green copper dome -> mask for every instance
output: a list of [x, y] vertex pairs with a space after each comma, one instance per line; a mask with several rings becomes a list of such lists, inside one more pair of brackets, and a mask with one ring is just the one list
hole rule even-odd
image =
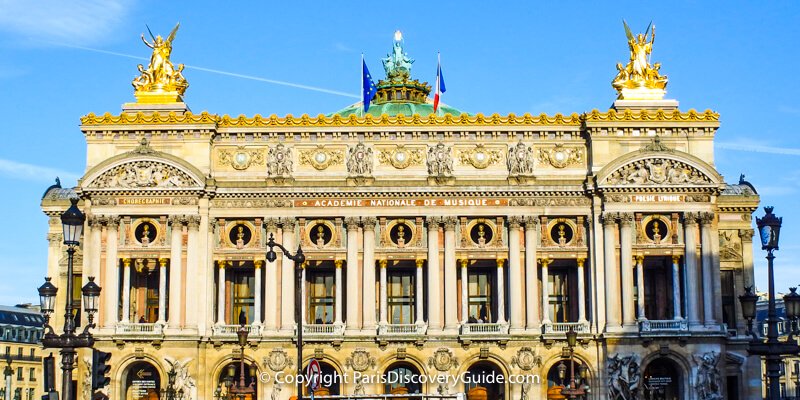
[[[398, 30], [395, 34], [393, 49], [391, 53], [381, 60], [387, 77], [376, 84], [377, 92], [370, 102], [368, 113], [374, 116], [402, 114], [408, 116], [416, 115], [427, 116], [434, 113], [432, 100], [428, 97], [431, 91], [431, 86], [426, 82], [421, 82], [416, 79], [412, 80], [410, 71], [414, 60], [409, 58], [403, 50], [402, 36]], [[352, 115], [363, 116], [363, 102], [358, 102], [327, 116], [339, 115], [345, 117]], [[457, 116], [466, 113], [462, 111], [444, 104], [440, 101], [436, 115], [442, 115], [449, 114]]]

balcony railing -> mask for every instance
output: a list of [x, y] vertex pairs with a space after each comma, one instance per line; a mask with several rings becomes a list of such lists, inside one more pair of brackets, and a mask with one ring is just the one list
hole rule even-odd
[[544, 334], [563, 334], [567, 333], [571, 329], [578, 333], [590, 333], [590, 326], [589, 322], [552, 322], [544, 324]]
[[344, 324], [303, 324], [303, 335], [309, 335], [306, 337], [313, 337], [317, 336], [322, 337], [327, 337], [340, 336], [344, 334], [345, 327]]
[[686, 319], [682, 319], [678, 320], [639, 320], [640, 332], [650, 332], [654, 333], [665, 332], [683, 332], [688, 331], [688, 325]]
[[505, 323], [467, 323], [461, 325], [461, 335], [507, 335], [509, 326]]
[[163, 331], [164, 325], [157, 323], [121, 323], [116, 324], [115, 334], [120, 335], [145, 336], [155, 335], [163, 335]]
[[[212, 328], [212, 335], [219, 337], [236, 337], [237, 332], [240, 328], [240, 325], [213, 325]], [[261, 326], [245, 325], [245, 329], [247, 329], [249, 337], [260, 336], [261, 332]]]
[[378, 335], [395, 336], [414, 336], [425, 335], [427, 328], [427, 324], [379, 324], [378, 331]]

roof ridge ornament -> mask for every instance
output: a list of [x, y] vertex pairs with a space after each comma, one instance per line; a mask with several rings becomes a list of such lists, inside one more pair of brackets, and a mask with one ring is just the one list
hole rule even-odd
[[176, 68], [170, 60], [173, 41], [180, 25], [178, 22], [165, 41], [160, 35], [154, 36], [147, 27], [153, 42], [148, 42], [143, 33], [141, 38], [145, 45], [153, 50], [146, 70], [142, 64], [137, 65], [141, 75], [133, 79], [132, 84], [135, 89], [135, 94], [138, 103], [155, 104], [162, 104], [182, 102], [182, 97], [189, 85], [187, 81], [182, 74], [184, 64], [178, 64]]
[[667, 152], [671, 153], [675, 150], [663, 144], [659, 135], [655, 135], [651, 140], [651, 142], [643, 147], [641, 151], [644, 152]]
[[630, 53], [630, 59], [626, 66], [617, 62], [618, 75], [612, 80], [612, 85], [618, 92], [618, 100], [662, 100], [666, 92], [666, 87], [668, 80], [667, 75], [660, 75], [659, 70], [662, 64], [658, 63], [651, 64], [651, 55], [655, 37], [655, 27], [651, 22], [647, 29], [644, 33], [639, 33], [634, 36], [627, 23], [623, 20]]

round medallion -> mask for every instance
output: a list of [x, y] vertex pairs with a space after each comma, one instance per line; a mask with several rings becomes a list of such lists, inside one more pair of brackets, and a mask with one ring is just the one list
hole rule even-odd
[[316, 161], [321, 164], [325, 162], [327, 159], [327, 155], [323, 152], [319, 152], [315, 154], [315, 161]]
[[566, 158], [566, 154], [563, 152], [559, 151], [554, 153], [554, 159], [560, 163], [560, 162], [564, 162]]
[[395, 153], [395, 160], [399, 162], [402, 162], [406, 160], [406, 153], [404, 152], [399, 152]]
[[475, 159], [479, 162], [483, 162], [486, 158], [486, 154], [482, 152], [479, 152], [475, 153]]

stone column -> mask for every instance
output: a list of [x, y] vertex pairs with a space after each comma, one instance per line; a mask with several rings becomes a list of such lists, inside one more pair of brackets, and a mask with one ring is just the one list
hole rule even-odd
[[374, 229], [376, 221], [375, 217], [362, 217], [363, 241], [363, 250], [362, 277], [363, 281], [362, 300], [362, 305], [363, 329], [374, 333], [376, 325], [376, 318], [375, 308], [376, 304], [375, 293], [375, 260], [374, 256], [375, 244], [375, 233]]
[[[719, 232], [718, 227], [715, 223], [716, 216], [714, 212], [709, 212], [712, 220], [711, 229], [711, 240], [709, 244], [711, 245], [711, 268], [713, 288], [713, 295], [714, 303], [713, 312], [714, 320], [720, 323], [723, 323], [722, 302], [722, 297], [720, 262], [720, 249]], [[737, 304], [736, 300], [733, 304]]]
[[262, 316], [261, 307], [262, 301], [262, 292], [263, 294], [262, 285], [262, 268], [263, 260], [254, 260], [254, 287], [255, 291], [254, 302], [254, 315], [252, 325], [257, 326], [261, 326]]
[[226, 265], [226, 261], [222, 260], [217, 260], [218, 270], [218, 278], [217, 285], [218, 283], [217, 298], [217, 325], [223, 325], [226, 323], [225, 318], [226, 303], [225, 298], [225, 288], [226, 274], [225, 269]]
[[426, 221], [428, 230], [427, 247], [428, 301], [428, 323], [429, 329], [442, 329], [442, 324], [440, 300], [440, 289], [439, 250], [439, 233], [440, 217], [427, 217]]
[[701, 226], [701, 243], [702, 265], [702, 280], [703, 284], [702, 293], [704, 325], [712, 325], [717, 324], [714, 315], [714, 304], [715, 300], [714, 296], [713, 269], [712, 243], [711, 226], [713, 219], [713, 213], [703, 212], [699, 215]]
[[616, 249], [617, 238], [616, 237], [616, 220], [619, 216], [614, 213], [602, 213], [604, 244], [604, 254], [606, 302], [606, 313], [607, 327], [613, 329], [619, 328], [621, 324], [620, 284], [619, 279], [619, 267], [617, 262]]
[[508, 218], [509, 230], [509, 255], [508, 259], [509, 267], [509, 306], [510, 328], [513, 330], [521, 330], [523, 327], [522, 302], [522, 286], [523, 278], [521, 273], [520, 246], [520, 229], [523, 219], [517, 216], [512, 216]]
[[[194, 328], [200, 328], [199, 308], [206, 300], [195, 299], [189, 300], [188, 297], [203, 287], [209, 298], [214, 299], [212, 294], [213, 284], [209, 284], [200, 277], [210, 277], [213, 281], [213, 263], [208, 266], [200, 263], [199, 225], [201, 216], [190, 216], [186, 218], [187, 230], [187, 269], [186, 284], [187, 288], [186, 292], [187, 296], [185, 311], [186, 316], [185, 321], [188, 326]], [[205, 314], [209, 316], [213, 312], [213, 308], [210, 307]], [[207, 272], [202, 274], [197, 270], [202, 268]]]
[[620, 239], [621, 245], [620, 250], [620, 254], [622, 281], [623, 319], [623, 326], [634, 326], [636, 323], [634, 299], [634, 282], [633, 271], [632, 238], [634, 217], [632, 213], [621, 213], [620, 216]]
[[542, 325], [547, 325], [551, 323], [549, 313], [549, 284], [548, 280], [549, 274], [548, 267], [551, 262], [552, 261], [546, 258], [540, 258], [539, 261], [541, 265], [542, 285]]
[[416, 324], [420, 325], [424, 323], [424, 317], [423, 310], [424, 312], [423, 293], [424, 292], [423, 285], [423, 281], [424, 277], [423, 272], [424, 259], [416, 259], [416, 289], [415, 296]]
[[168, 258], [159, 258], [159, 276], [158, 307], [159, 305], [158, 314], [158, 318], [157, 323], [162, 325], [166, 324], [166, 309], [167, 287], [167, 268]]
[[181, 289], [183, 285], [182, 270], [183, 219], [177, 215], [170, 217], [171, 232], [170, 245], [170, 259], [169, 306], [169, 325], [174, 328], [180, 328], [181, 322], [181, 308], [182, 296]]
[[382, 259], [379, 261], [380, 273], [380, 324], [385, 325], [388, 323], [387, 315], [388, 311], [388, 299], [387, 286], [388, 282], [387, 275], [387, 268], [388, 262], [386, 259]]
[[347, 217], [345, 221], [347, 231], [346, 246], [346, 274], [347, 284], [346, 299], [346, 317], [345, 321], [347, 330], [356, 330], [360, 328], [358, 314], [358, 294], [359, 290], [358, 269], [358, 229], [360, 222], [359, 217]]
[[680, 287], [680, 272], [679, 268], [680, 256], [673, 255], [672, 258], [673, 265], [672, 274], [673, 298], [674, 318], [677, 320], [682, 319], [681, 315], [681, 300], [680, 296], [681, 292]]
[[638, 290], [637, 303], [637, 309], [638, 319], [641, 320], [647, 319], [645, 312], [645, 296], [644, 277], [643, 264], [644, 256], [639, 255], [635, 256], [637, 275], [637, 286]]
[[700, 290], [699, 286], [700, 276], [697, 269], [697, 215], [694, 213], [684, 213], [684, 220], [685, 246], [685, 259], [684, 263], [686, 278], [686, 312], [689, 326], [695, 326], [700, 324], [699, 313], [699, 302]]
[[105, 287], [102, 288], [103, 298], [105, 309], [104, 321], [106, 326], [113, 327], [118, 320], [119, 316], [118, 312], [119, 296], [119, 262], [117, 250], [118, 246], [118, 237], [119, 217], [112, 216], [108, 218], [106, 233], [106, 263], [105, 270], [107, 278], [105, 280]]
[[738, 234], [741, 239], [743, 266], [743, 281], [745, 287], [752, 287], [754, 284], [753, 259], [753, 252], [752, 239], [754, 235], [754, 229], [739, 229]]
[[335, 284], [336, 288], [335, 293], [335, 319], [334, 323], [337, 325], [341, 325], [343, 322], [342, 310], [343, 292], [344, 287], [342, 277], [342, 270], [343, 260], [339, 259], [334, 261], [335, 269]]
[[[90, 267], [88, 271], [84, 271], [82, 279], [84, 284], [88, 283], [88, 277], [97, 277], [96, 281], [99, 281], [101, 253], [102, 249], [101, 243], [101, 233], [102, 227], [105, 222], [106, 218], [101, 216], [90, 216], [87, 226], [91, 228], [87, 235], [84, 235], [84, 239], [88, 240], [91, 243], [87, 252], [90, 260]], [[85, 242], [83, 246], [87, 246]]]
[[469, 259], [460, 259], [459, 263], [461, 271], [461, 312], [462, 316], [461, 321], [462, 324], [468, 323], [469, 316], [468, 285], [468, 267]]
[[[289, 259], [284, 255], [281, 260], [281, 330], [286, 331], [294, 331], [294, 311], [295, 295], [300, 295], [295, 293], [295, 273], [294, 262]], [[283, 245], [286, 249], [292, 252], [296, 251], [294, 243], [295, 219], [290, 217], [285, 217], [280, 219]]]
[[502, 258], [496, 259], [497, 270], [496, 268], [497, 278], [496, 277], [497, 285], [497, 292], [496, 290], [498, 301], [498, 315], [497, 322], [503, 324], [501, 323], [506, 323], [505, 304], [505, 292], [504, 271], [504, 267], [506, 260]]
[[126, 257], [123, 261], [123, 279], [122, 292], [122, 323], [130, 323], [130, 300], [131, 270], [130, 272], [131, 264], [131, 259]]
[[540, 323], [539, 316], [538, 275], [537, 256], [539, 221], [538, 215], [525, 218], [525, 269], [526, 329], [531, 330], [539, 328]]
[[578, 322], [584, 323], [587, 322], [586, 315], [586, 297], [585, 274], [584, 266], [585, 262], [585, 258], [577, 258], [577, 274], [578, 296]]
[[[264, 314], [265, 331], [275, 331], [278, 327], [279, 321], [276, 317], [280, 314], [279, 303], [280, 305], [280, 293], [278, 285], [280, 281], [278, 271], [277, 260], [271, 262], [267, 260], [265, 268], [266, 278], [265, 292], [266, 298]], [[279, 221], [277, 218], [266, 218], [265, 222], [267, 238], [277, 232]], [[342, 289], [337, 285], [337, 292]]]
[[456, 330], [458, 327], [458, 323], [456, 303], [454, 300], [456, 297], [456, 279], [457, 281], [455, 250], [456, 245], [455, 230], [458, 218], [451, 216], [443, 219], [445, 230], [444, 234], [445, 238], [444, 279], [445, 289], [444, 298], [447, 300], [444, 302], [445, 308], [445, 330]]

